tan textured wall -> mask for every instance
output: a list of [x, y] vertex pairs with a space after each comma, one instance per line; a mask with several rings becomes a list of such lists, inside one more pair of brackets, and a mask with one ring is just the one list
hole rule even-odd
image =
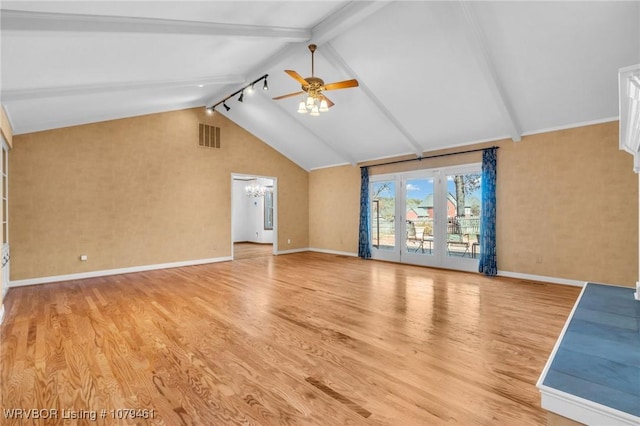
[[627, 285], [633, 285], [638, 274], [638, 187], [632, 164], [632, 156], [618, 149], [618, 122], [602, 124], [524, 137], [522, 142], [502, 144], [499, 154], [498, 228], [500, 249], [499, 258], [501, 270], [564, 278]]
[[309, 178], [309, 201], [310, 247], [349, 253], [357, 253], [358, 249], [359, 208], [360, 186], [360, 168], [352, 166], [342, 166], [311, 171]]
[[[521, 142], [506, 140], [461, 148], [457, 150], [480, 148], [493, 145], [501, 146], [498, 152], [498, 268], [505, 271], [576, 280], [591, 281], [632, 286], [638, 278], [639, 254], [638, 231], [638, 178], [633, 172], [632, 157], [618, 149], [618, 122], [602, 124], [523, 137]], [[457, 156], [445, 157], [370, 169], [372, 174], [378, 174], [475, 162], [481, 161], [481, 152]], [[323, 224], [327, 229], [344, 221], [357, 224], [359, 211], [337, 209], [324, 212]], [[313, 247], [331, 249], [339, 246], [339, 242], [327, 235], [320, 241], [311, 222]], [[321, 173], [311, 172], [314, 189], [333, 180], [332, 169], [324, 169]], [[359, 190], [359, 178], [345, 181], [348, 194]], [[310, 205], [318, 205], [323, 201], [311, 190]], [[357, 239], [357, 228], [353, 229], [351, 238]]]
[[5, 139], [10, 148], [13, 146], [13, 132], [12, 128], [5, 111], [4, 108], [0, 106], [0, 131]]
[[[308, 247], [308, 173], [220, 114], [207, 117], [202, 108], [197, 108], [15, 136], [15, 145], [10, 157], [10, 229], [12, 252], [11, 280], [15, 280], [172, 262], [229, 256], [231, 249], [231, 207], [230, 203], [231, 173], [239, 173], [272, 176], [278, 178], [278, 237], [281, 250]], [[199, 121], [221, 127], [222, 146], [220, 150], [197, 148]], [[88, 262], [79, 262], [80, 254], [88, 254]], [[287, 237], [292, 239], [292, 245], [285, 244]]]

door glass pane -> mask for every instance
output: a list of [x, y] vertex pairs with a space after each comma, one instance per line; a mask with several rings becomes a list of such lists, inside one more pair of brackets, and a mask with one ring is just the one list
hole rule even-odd
[[273, 190], [268, 188], [265, 192], [264, 203], [264, 230], [273, 230]]
[[447, 255], [451, 257], [463, 257], [470, 258], [477, 257], [479, 253], [480, 215], [481, 204], [480, 173], [469, 173], [463, 174], [447, 175]]
[[392, 250], [396, 246], [395, 223], [396, 194], [395, 189], [396, 186], [394, 181], [386, 181], [382, 182], [376, 182], [372, 183], [371, 212], [371, 226], [372, 230], [371, 234], [373, 247], [384, 250]]
[[414, 179], [407, 179], [405, 187], [406, 191], [406, 233], [405, 252], [429, 255], [433, 254], [434, 235], [433, 230], [434, 208], [434, 183], [433, 178], [418, 178]]

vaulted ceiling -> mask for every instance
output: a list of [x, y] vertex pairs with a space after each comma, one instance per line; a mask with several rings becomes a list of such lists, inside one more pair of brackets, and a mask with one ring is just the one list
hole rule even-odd
[[[503, 2], [363, 1], [209, 1], [203, 2], [175, 1], [3, 1], [1, 5], [1, 100], [17, 134], [178, 109], [212, 105], [259, 77], [268, 73], [269, 92], [258, 90], [239, 103], [236, 96], [226, 102], [231, 109], [215, 108], [307, 170], [341, 164], [357, 162], [505, 138], [520, 140], [523, 135], [618, 119], [617, 69], [640, 63], [640, 1]], [[300, 84], [283, 72], [289, 68], [306, 77], [311, 76], [310, 43], [316, 43], [315, 74], [328, 82], [356, 78], [360, 87], [328, 92], [335, 106], [317, 118], [296, 113], [300, 97], [274, 101], [272, 97], [300, 90]]]

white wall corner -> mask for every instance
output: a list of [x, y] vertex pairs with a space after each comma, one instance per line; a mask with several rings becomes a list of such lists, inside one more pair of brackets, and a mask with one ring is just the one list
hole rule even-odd
[[619, 148], [624, 151], [628, 152], [634, 156], [634, 171], [640, 174], [640, 64], [628, 67], [621, 68], [618, 75], [619, 85]]

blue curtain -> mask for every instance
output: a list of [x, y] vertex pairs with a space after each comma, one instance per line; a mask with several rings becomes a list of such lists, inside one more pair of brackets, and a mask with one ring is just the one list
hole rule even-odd
[[497, 148], [483, 149], [482, 172], [481, 186], [482, 190], [482, 208], [480, 234], [480, 248], [479, 271], [489, 276], [493, 276], [497, 275], [496, 234], [496, 186]]
[[358, 256], [365, 259], [371, 258], [371, 251], [369, 229], [370, 231], [369, 220], [370, 222], [369, 199], [369, 175], [367, 167], [361, 167], [361, 184], [360, 207], [359, 241]]

